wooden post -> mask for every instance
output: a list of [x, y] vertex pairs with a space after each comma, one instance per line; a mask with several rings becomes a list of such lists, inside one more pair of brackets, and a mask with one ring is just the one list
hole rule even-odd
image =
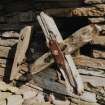
[[16, 52], [13, 64], [11, 73], [10, 78], [10, 80], [16, 79], [18, 76], [19, 71], [19, 67], [23, 62], [25, 59], [25, 55], [28, 48], [29, 43], [31, 34], [31, 26], [29, 26], [25, 27], [25, 28], [21, 30], [20, 35], [19, 42], [18, 43]]

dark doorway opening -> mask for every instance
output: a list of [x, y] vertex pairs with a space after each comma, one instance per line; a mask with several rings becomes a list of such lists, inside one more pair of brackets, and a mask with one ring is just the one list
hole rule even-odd
[[56, 23], [56, 25], [57, 25], [59, 30], [61, 33], [63, 37], [64, 38], [65, 38], [71, 35], [76, 31], [85, 26], [89, 24], [88, 18], [84, 17], [54, 17], [54, 19]]

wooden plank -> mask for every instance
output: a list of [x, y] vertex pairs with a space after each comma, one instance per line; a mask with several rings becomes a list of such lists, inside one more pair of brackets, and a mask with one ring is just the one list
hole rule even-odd
[[5, 68], [8, 66], [10, 66], [12, 63], [12, 59], [8, 59], [0, 58], [0, 67]]
[[[67, 49], [66, 47], [64, 52], [67, 52], [69, 48], [69, 52], [67, 53], [71, 53], [71, 54], [78, 49], [84, 45], [92, 40], [92, 36], [94, 35], [93, 30], [94, 30], [90, 25], [85, 27], [84, 27], [80, 29], [70, 36], [68, 37], [70, 38], [65, 39], [64, 42], [67, 47], [68, 45]], [[47, 53], [43, 55], [38, 59], [31, 65], [31, 72], [32, 74], [37, 73], [43, 70], [48, 67], [52, 64], [54, 63], [54, 61], [50, 55], [50, 53]]]
[[[73, 53], [73, 52], [88, 42], [91, 41], [91, 36], [93, 34], [90, 26], [86, 26], [86, 27], [82, 28], [79, 30], [72, 35], [69, 38], [65, 40], [65, 43], [66, 43], [71, 46], [68, 47], [71, 53]], [[10, 47], [4, 47], [4, 46], [0, 46], [0, 57], [2, 57], [2, 58], [14, 58], [13, 54], [15, 54], [15, 47], [10, 48]], [[35, 63], [36, 66], [35, 66], [35, 68], [33, 67], [33, 70], [36, 72], [37, 70], [39, 70], [39, 71], [43, 69], [40, 69], [40, 70], [38, 69], [40, 67], [40, 64], [44, 66], [44, 65], [46, 65], [46, 63], [49, 65], [50, 65], [50, 62], [48, 62], [49, 63], [45, 62], [45, 64], [37, 63], [37, 62]], [[11, 34], [4, 34], [3, 37], [13, 37], [14, 35], [11, 35]], [[10, 43], [7, 41], [7, 44], [4, 41], [2, 45], [5, 44], [7, 46], [8, 44], [9, 43], [9, 45], [11, 45], [11, 42]], [[47, 57], [47, 53], [45, 59], [49, 57]], [[44, 61], [44, 58], [42, 56], [43, 60], [42, 61]], [[46, 66], [44, 68], [46, 68]], [[88, 33], [87, 33], [88, 30]], [[40, 62], [40, 61], [37, 61]], [[67, 45], [65, 44], [65, 45]], [[43, 67], [41, 66], [43, 68]], [[5, 36], [4, 35], [5, 35]], [[81, 39], [82, 39], [82, 40]], [[49, 55], [49, 54], [48, 55]], [[43, 62], [44, 63], [44, 62]], [[33, 64], [34, 65], [34, 64]], [[36, 69], [35, 69], [36, 68]], [[35, 70], [34, 69], [35, 69]]]
[[81, 56], [74, 57], [74, 62], [75, 60], [76, 65], [84, 67], [87, 67], [96, 69], [100, 69], [105, 70], [105, 60], [101, 59], [97, 59], [88, 57], [83, 55], [79, 55]]
[[8, 47], [12, 47], [18, 43], [18, 40], [16, 39], [6, 39], [0, 38], [0, 46]]
[[[55, 62], [56, 62], [65, 80], [67, 90], [70, 91], [71, 91], [70, 89], [71, 85], [75, 91], [76, 90], [75, 92], [78, 94], [82, 94], [83, 90], [84, 92], [84, 87], [80, 76], [79, 75], [78, 70], [77, 70], [72, 58], [70, 54], [63, 54], [59, 45], [61, 42], [63, 45], [63, 42], [64, 44], [63, 39], [54, 21], [52, 17], [49, 16], [43, 12], [41, 12], [39, 17], [38, 15], [38, 20], [44, 32], [46, 40], [47, 45], [50, 50], [51, 50], [52, 54], [55, 58]], [[54, 55], [53, 53], [54, 51], [58, 51], [59, 56]], [[59, 59], [60, 61], [60, 57], [63, 63], [64, 64], [60, 63], [62, 64], [57, 63], [59, 62], [58, 59]], [[52, 46], [51, 43], [52, 40], [56, 40], [55, 41]], [[56, 58], [57, 56], [59, 58], [57, 59]], [[58, 44], [55, 43], [57, 42]]]
[[31, 33], [31, 26], [26, 26], [28, 27], [23, 28], [20, 33], [20, 34], [19, 42], [18, 43], [16, 52], [13, 64], [11, 73], [10, 80], [11, 80], [15, 79], [18, 75], [19, 69], [19, 65], [21, 65], [25, 58], [26, 51], [27, 51], [30, 39]]
[[[84, 90], [84, 86], [81, 78], [78, 71], [72, 58], [71, 55], [65, 55], [66, 59], [67, 60], [69, 65], [70, 65], [71, 74], [72, 75], [73, 75], [74, 80], [76, 83], [75, 84], [77, 85], [76, 89], [77, 87], [77, 92], [78, 94], [82, 94]], [[69, 70], [68, 68], [68, 72], [70, 72]], [[69, 73], [69, 75], [70, 75], [70, 74]]]
[[[50, 17], [43, 12], [40, 13], [40, 17], [43, 22], [42, 24], [44, 25], [43, 26], [40, 24], [42, 28], [45, 35], [46, 41], [49, 41], [47, 40], [47, 36], [49, 38], [49, 35], [50, 33], [53, 33], [54, 35], [56, 35], [56, 40], [58, 41], [58, 43], [62, 43], [63, 42], [63, 39], [56, 25], [55, 22], [52, 17]], [[39, 24], [41, 21], [39, 21]], [[49, 42], [46, 42], [49, 43]], [[44, 29], [45, 28], [45, 30]], [[38, 20], [39, 20], [39, 19]], [[46, 31], [46, 32], [45, 31]]]

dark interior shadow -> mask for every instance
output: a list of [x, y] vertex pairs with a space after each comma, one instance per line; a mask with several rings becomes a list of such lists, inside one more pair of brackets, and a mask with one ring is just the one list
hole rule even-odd
[[8, 54], [8, 55], [7, 59], [8, 57], [6, 64], [5, 72], [4, 75], [3, 80], [8, 83], [10, 82], [10, 76], [13, 63], [15, 55], [17, 44], [15, 44], [15, 45], [11, 47], [11, 49]]

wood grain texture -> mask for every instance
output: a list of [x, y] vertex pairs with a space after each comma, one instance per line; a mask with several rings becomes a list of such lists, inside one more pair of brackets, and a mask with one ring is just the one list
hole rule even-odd
[[31, 26], [26, 26], [28, 27], [23, 28], [20, 33], [20, 36], [19, 41], [17, 47], [17, 48], [14, 60], [12, 69], [10, 79], [11, 80], [15, 79], [18, 75], [19, 69], [19, 64], [20, 66], [23, 62], [24, 61], [26, 52], [28, 48], [31, 34]]

